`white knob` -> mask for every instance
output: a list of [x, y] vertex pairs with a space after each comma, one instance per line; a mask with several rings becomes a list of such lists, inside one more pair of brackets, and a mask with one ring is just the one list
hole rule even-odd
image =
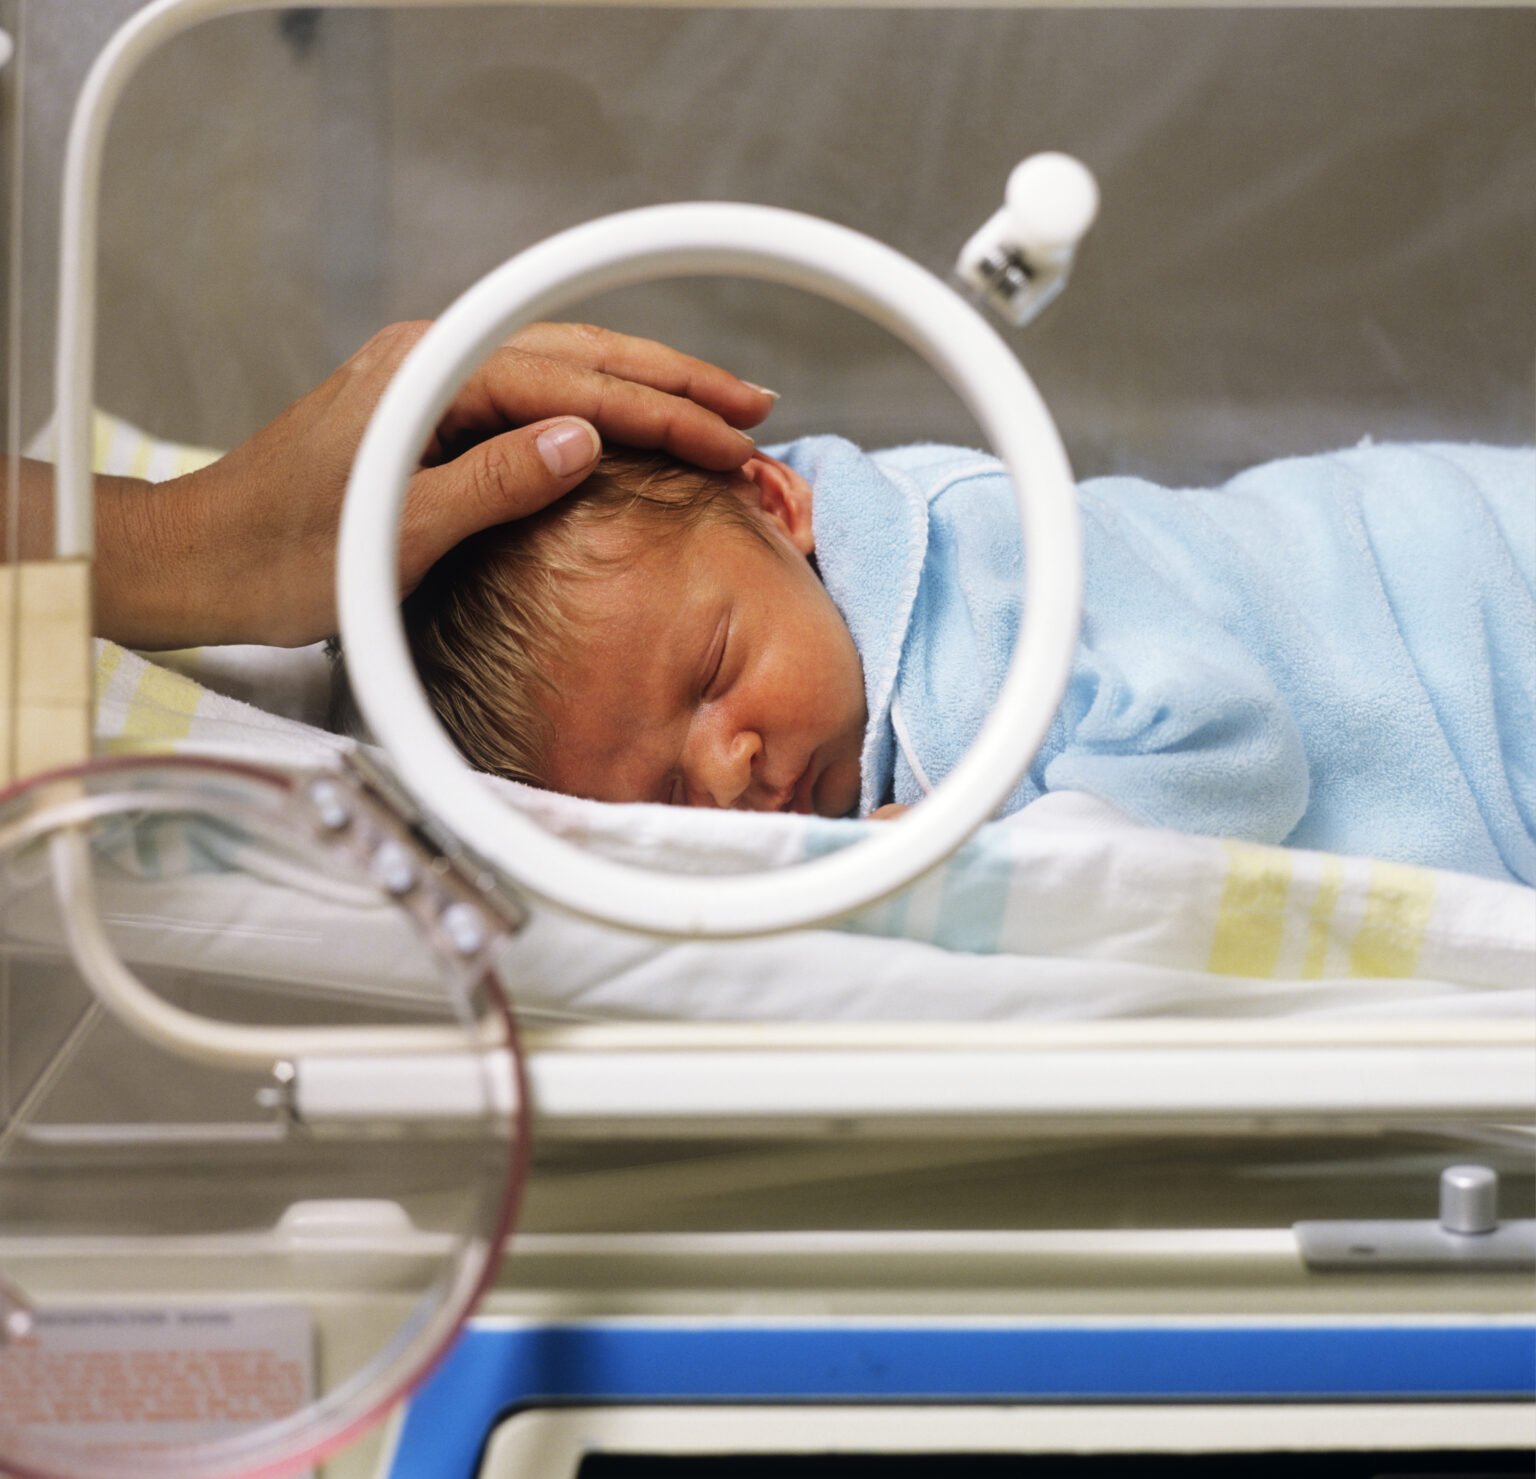
[[1440, 1224], [1446, 1231], [1470, 1235], [1492, 1232], [1497, 1226], [1498, 1175], [1485, 1165], [1457, 1165], [1443, 1171], [1440, 1180]]
[[4, 30], [0, 30], [0, 69], [4, 68], [13, 58], [15, 51], [15, 43], [10, 33]]
[[398, 897], [410, 892], [417, 882], [417, 870], [410, 854], [405, 847], [395, 841], [385, 841], [376, 850], [371, 860], [370, 870], [374, 880], [390, 894]]
[[1059, 152], [1044, 152], [1027, 158], [1012, 170], [1005, 192], [1008, 211], [1020, 246], [1027, 253], [1049, 257], [1072, 251], [1092, 224], [1099, 208], [1099, 190], [1093, 174], [1079, 160]]
[[322, 778], [311, 784], [309, 796], [321, 826], [328, 831], [340, 831], [351, 819], [352, 814], [341, 789], [335, 782]]
[[440, 916], [439, 922], [453, 947], [461, 956], [468, 957], [475, 955], [484, 947], [487, 939], [485, 924], [479, 912], [467, 903], [460, 901], [448, 906]]

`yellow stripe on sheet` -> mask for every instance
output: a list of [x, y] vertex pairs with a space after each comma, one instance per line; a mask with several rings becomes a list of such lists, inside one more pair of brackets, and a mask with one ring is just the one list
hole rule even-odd
[[136, 478], [148, 478], [151, 462], [157, 446], [154, 441], [142, 433], [137, 433], [132, 448], [129, 460], [129, 475]]
[[180, 674], [147, 664], [129, 704], [121, 733], [108, 747], [119, 750], [135, 750], [170, 745], [186, 738], [190, 731], [194, 714], [204, 692], [201, 686]]
[[91, 458], [92, 469], [99, 473], [108, 470], [111, 464], [113, 442], [115, 435], [115, 424], [99, 412], [95, 412], [92, 417], [91, 428], [92, 451]]
[[1324, 974], [1333, 933], [1333, 918], [1339, 901], [1343, 872], [1341, 860], [1334, 855], [1322, 855], [1320, 872], [1308, 918], [1306, 947], [1300, 975], [1307, 979], [1321, 979]]
[[1371, 880], [1362, 918], [1349, 952], [1350, 974], [1357, 977], [1409, 977], [1416, 973], [1434, 901], [1435, 875], [1427, 870], [1399, 864], [1374, 862], [1371, 867]]
[[125, 650], [114, 642], [103, 642], [98, 653], [95, 672], [95, 701], [99, 705], [107, 692], [113, 677], [121, 664]]
[[1214, 974], [1269, 978], [1275, 974], [1285, 933], [1288, 900], [1292, 875], [1292, 860], [1282, 850], [1225, 839], [1227, 870], [1206, 970]]

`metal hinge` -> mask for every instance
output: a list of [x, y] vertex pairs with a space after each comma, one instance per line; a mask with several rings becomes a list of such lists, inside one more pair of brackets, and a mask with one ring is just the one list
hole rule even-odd
[[1468, 1271], [1536, 1271], [1536, 1219], [1498, 1221], [1498, 1175], [1489, 1166], [1456, 1165], [1441, 1172], [1439, 1220], [1351, 1220], [1298, 1222], [1293, 1226], [1305, 1264], [1313, 1270], [1357, 1270], [1464, 1269]]

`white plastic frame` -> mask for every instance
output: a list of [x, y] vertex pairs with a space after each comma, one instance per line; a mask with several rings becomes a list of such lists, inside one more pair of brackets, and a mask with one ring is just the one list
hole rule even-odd
[[[341, 627], [358, 704], [410, 791], [457, 835], [537, 895], [590, 918], [634, 929], [677, 935], [734, 936], [793, 928], [837, 917], [903, 886], [957, 847], [1004, 800], [1040, 745], [1065, 685], [1077, 637], [1081, 592], [1079, 536], [1072, 476], [1054, 424], [1019, 361], [977, 312], [938, 279], [894, 250], [841, 226], [789, 211], [753, 205], [698, 203], [649, 207], [592, 221], [537, 244], [489, 274], [456, 301], [417, 344], [379, 402], [354, 464], [342, 525], [338, 566]], [[518, 326], [559, 313], [579, 298], [668, 276], [726, 274], [775, 281], [829, 298], [880, 323], [925, 357], [959, 395], [1009, 469], [1018, 501], [1030, 566], [1021, 633], [995, 708], [966, 757], [920, 809], [854, 846], [791, 869], [703, 880], [639, 869], [594, 856], [556, 838], [494, 797], [460, 757], [428, 704], [409, 656], [397, 599], [398, 525], [410, 476], [441, 415], [473, 368]]]

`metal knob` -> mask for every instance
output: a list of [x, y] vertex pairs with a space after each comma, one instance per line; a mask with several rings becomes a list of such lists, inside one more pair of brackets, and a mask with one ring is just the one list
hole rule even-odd
[[1498, 1175], [1489, 1167], [1477, 1165], [1456, 1165], [1443, 1170], [1440, 1180], [1440, 1225], [1447, 1232], [1469, 1235], [1490, 1233], [1497, 1227]]

